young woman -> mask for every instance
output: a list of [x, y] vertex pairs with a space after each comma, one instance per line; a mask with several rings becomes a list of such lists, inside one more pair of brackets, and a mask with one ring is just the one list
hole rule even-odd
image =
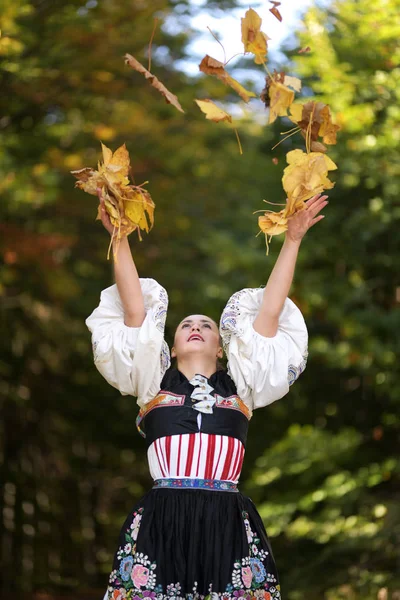
[[[123, 394], [135, 396], [140, 407], [136, 425], [148, 444], [148, 463], [155, 484], [134, 507], [123, 525], [105, 599], [111, 600], [168, 599], [240, 599], [259, 598], [277, 600], [281, 598], [277, 571], [268, 537], [261, 519], [251, 499], [241, 494], [237, 486], [243, 461], [249, 422], [254, 409], [263, 407], [284, 396], [306, 366], [308, 333], [301, 311], [288, 297], [301, 240], [308, 229], [324, 217], [317, 214], [327, 205], [326, 196], [317, 195], [306, 202], [306, 209], [291, 218], [281, 251], [265, 288], [240, 290], [231, 297], [222, 314], [219, 328], [213, 320], [201, 314], [187, 316], [177, 327], [171, 354], [176, 360], [176, 368], [170, 368], [170, 353], [163, 336], [168, 302], [166, 291], [153, 279], [139, 279], [126, 237], [121, 241], [115, 271], [116, 283], [101, 292], [100, 304], [85, 321], [91, 332], [95, 365], [106, 380]], [[111, 236], [113, 228], [102, 204], [102, 222]], [[218, 367], [218, 360], [223, 354], [223, 346], [228, 360], [228, 371]]]

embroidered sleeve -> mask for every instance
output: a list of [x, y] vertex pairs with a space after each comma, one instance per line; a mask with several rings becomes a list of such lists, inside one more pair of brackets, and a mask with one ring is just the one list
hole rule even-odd
[[162, 377], [170, 365], [170, 353], [164, 338], [164, 331], [168, 302], [166, 290], [153, 279], [140, 279], [145, 306], [146, 316], [141, 328], [125, 326], [123, 306], [116, 283], [101, 292], [99, 305], [86, 320], [85, 322], [92, 335], [93, 356], [96, 367], [109, 384], [118, 389], [122, 395], [136, 396], [139, 406], [144, 405], [158, 393]]
[[253, 323], [261, 306], [264, 288], [241, 290], [233, 295], [228, 302], [221, 316], [220, 331], [228, 361], [228, 370], [237, 387], [238, 395], [244, 400], [251, 410], [268, 405], [284, 396], [306, 367], [308, 336], [307, 328], [301, 312], [291, 299], [286, 299], [279, 318], [278, 331], [274, 337], [264, 337], [254, 330]]

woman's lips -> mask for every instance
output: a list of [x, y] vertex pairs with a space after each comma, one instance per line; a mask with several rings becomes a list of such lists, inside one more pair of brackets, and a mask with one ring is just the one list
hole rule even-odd
[[188, 339], [187, 341], [190, 342], [188, 341], [196, 340], [204, 342], [204, 340], [200, 334], [192, 334]]

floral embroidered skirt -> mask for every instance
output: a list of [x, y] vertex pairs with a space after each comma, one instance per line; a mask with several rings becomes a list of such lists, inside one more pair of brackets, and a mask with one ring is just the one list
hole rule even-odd
[[281, 600], [280, 589], [277, 572], [270, 545], [263, 523], [251, 499], [238, 492], [233, 492], [198, 489], [156, 489], [152, 488], [135, 506], [127, 518], [122, 528], [105, 599], [112, 600], [136, 600], [147, 598], [154, 600], [190, 600], [216, 600], [221, 598], [246, 600], [252, 598], [261, 598], [265, 600]]

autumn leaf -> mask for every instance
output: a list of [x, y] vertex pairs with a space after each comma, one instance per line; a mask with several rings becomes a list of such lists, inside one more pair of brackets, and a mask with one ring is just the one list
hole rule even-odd
[[220, 108], [214, 103], [210, 99], [200, 100], [195, 99], [195, 101], [201, 110], [206, 116], [206, 118], [215, 122], [225, 121], [232, 122], [232, 117], [226, 112]]
[[[137, 229], [140, 240], [140, 230], [149, 231], [154, 223], [154, 211], [155, 205], [148, 191], [141, 186], [130, 184], [128, 175], [130, 168], [130, 159], [125, 144], [119, 147], [114, 153], [106, 146], [102, 144], [103, 163], [98, 163], [98, 171], [88, 167], [70, 172], [77, 180], [75, 186], [93, 195], [100, 195], [104, 201], [105, 208], [115, 229], [113, 236], [118, 241]], [[101, 219], [100, 205], [98, 205], [96, 220]], [[114, 251], [116, 256], [118, 248]]]
[[297, 210], [302, 208], [306, 200], [323, 191], [334, 187], [334, 183], [329, 180], [328, 175], [328, 171], [337, 169], [337, 165], [325, 154], [317, 152], [306, 153], [299, 149], [295, 149], [287, 154], [287, 158], [288, 166], [285, 168], [282, 180], [283, 187], [288, 197], [288, 204], [285, 210], [287, 216], [291, 215]]
[[262, 22], [261, 17], [257, 14], [258, 13], [251, 8], [245, 12], [245, 17], [241, 19], [242, 42], [244, 45], [244, 51], [253, 53], [255, 56], [255, 64], [264, 64], [266, 61], [266, 57], [268, 49], [267, 47], [267, 43], [270, 38], [260, 30]]
[[273, 7], [268, 10], [271, 12], [281, 23], [282, 21], [282, 17], [277, 7], [281, 5], [281, 2], [270, 0], [270, 3], [273, 4]]
[[259, 227], [262, 232], [271, 236], [280, 234], [287, 230], [287, 217], [285, 216], [285, 212], [286, 211], [282, 210], [278, 212], [271, 211], [267, 211], [264, 215], [258, 217], [258, 223]]
[[266, 107], [270, 109], [269, 120], [270, 124], [274, 122], [278, 116], [286, 116], [288, 109], [292, 104], [295, 96], [293, 91], [287, 86], [291, 87], [297, 91], [300, 91], [301, 87], [301, 80], [295, 77], [287, 76], [284, 71], [280, 72], [274, 71], [272, 76], [268, 75], [266, 78], [266, 82], [265, 87], [262, 91], [260, 97]]
[[206, 74], [215, 76], [225, 84], [228, 85], [237, 92], [242, 99], [247, 103], [251, 97], [256, 97], [255, 93], [247, 90], [236, 80], [229, 75], [225, 69], [223, 63], [207, 55], [202, 60], [199, 66], [200, 71]]
[[[332, 122], [332, 118], [329, 106], [321, 102], [316, 102], [310, 101], [303, 105], [297, 103], [291, 104], [289, 117], [291, 121], [297, 124], [311, 151], [319, 151], [326, 152], [325, 144], [331, 145], [336, 143], [336, 135], [340, 127]], [[324, 144], [317, 141], [320, 136]]]
[[135, 58], [129, 54], [125, 54], [125, 63], [132, 67], [136, 71], [144, 75], [146, 79], [150, 81], [151, 85], [161, 93], [164, 97], [167, 103], [171, 104], [181, 112], [184, 113], [184, 111], [181, 106], [177, 97], [177, 96], [172, 93], [160, 82], [156, 76], [151, 73], [139, 62]]
[[270, 110], [269, 117], [269, 124], [273, 123], [278, 116], [286, 116], [288, 109], [294, 100], [294, 92], [283, 84], [275, 81], [272, 81], [269, 87], [269, 93], [270, 101], [269, 106]]

